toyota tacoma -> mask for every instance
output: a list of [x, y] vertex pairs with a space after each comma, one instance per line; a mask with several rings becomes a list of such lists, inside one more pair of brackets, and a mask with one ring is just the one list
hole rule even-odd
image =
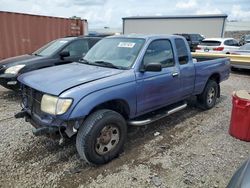
[[220, 83], [228, 78], [230, 73], [230, 63], [228, 58], [209, 60], [192, 59], [187, 41], [182, 36], [168, 35], [123, 35], [107, 37], [98, 42], [79, 62], [38, 70], [24, 74], [18, 77], [21, 84], [22, 96], [22, 110], [16, 114], [16, 118], [24, 118], [34, 126], [33, 133], [37, 135], [51, 135], [56, 134], [61, 135], [61, 140], [64, 136], [71, 137], [76, 134], [76, 147], [80, 157], [89, 163], [96, 164], [106, 163], [119, 155], [122, 151], [126, 139], [128, 126], [143, 126], [185, 108], [187, 104], [186, 99], [195, 95], [202, 108], [209, 109], [215, 105], [217, 99], [220, 95]]

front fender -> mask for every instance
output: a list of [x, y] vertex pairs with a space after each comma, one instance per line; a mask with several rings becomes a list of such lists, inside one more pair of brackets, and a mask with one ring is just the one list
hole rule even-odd
[[118, 85], [107, 88], [93, 92], [89, 94], [80, 100], [75, 106], [71, 112], [69, 116], [69, 119], [78, 119], [87, 116], [91, 111], [93, 109], [97, 106], [103, 103], [113, 100], [122, 100], [126, 102], [128, 104], [130, 112], [129, 117], [134, 116], [136, 112], [136, 83], [134, 82], [131, 82], [120, 85]]

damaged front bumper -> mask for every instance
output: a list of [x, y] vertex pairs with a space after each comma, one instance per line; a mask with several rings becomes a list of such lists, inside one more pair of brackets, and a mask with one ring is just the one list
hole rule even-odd
[[70, 121], [65, 121], [54, 118], [56, 117], [48, 116], [44, 118], [39, 117], [37, 114], [32, 113], [28, 110], [23, 109], [22, 111], [16, 114], [15, 113], [15, 118], [24, 118], [26, 122], [27, 122], [31, 123], [34, 128], [32, 131], [35, 136], [39, 136], [44, 135], [51, 136], [57, 134], [61, 134], [59, 135], [64, 136], [63, 132], [64, 134], [65, 132], [68, 137], [72, 137], [76, 133], [80, 126], [80, 120]]

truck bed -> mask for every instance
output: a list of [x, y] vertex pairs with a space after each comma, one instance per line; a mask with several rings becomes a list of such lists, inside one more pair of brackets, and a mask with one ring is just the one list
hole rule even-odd
[[196, 74], [195, 81], [195, 86], [194, 93], [196, 94], [200, 94], [203, 90], [209, 77], [211, 76], [211, 71], [212, 73], [213, 74], [217, 74], [219, 79], [219, 82], [221, 82], [229, 77], [230, 71], [230, 59], [228, 58], [208, 59], [210, 58], [197, 58], [196, 61], [194, 61], [195, 70]]

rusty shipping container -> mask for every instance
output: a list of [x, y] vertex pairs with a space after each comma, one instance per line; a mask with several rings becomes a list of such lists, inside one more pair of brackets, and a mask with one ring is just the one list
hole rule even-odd
[[61, 37], [70, 36], [77, 36], [87, 34], [87, 26], [88, 28], [87, 20], [75, 19], [64, 18], [44, 16], [26, 14], [18, 13], [6, 12], [0, 11], [0, 60], [6, 58], [24, 54], [28, 54], [33, 52], [48, 42]]

